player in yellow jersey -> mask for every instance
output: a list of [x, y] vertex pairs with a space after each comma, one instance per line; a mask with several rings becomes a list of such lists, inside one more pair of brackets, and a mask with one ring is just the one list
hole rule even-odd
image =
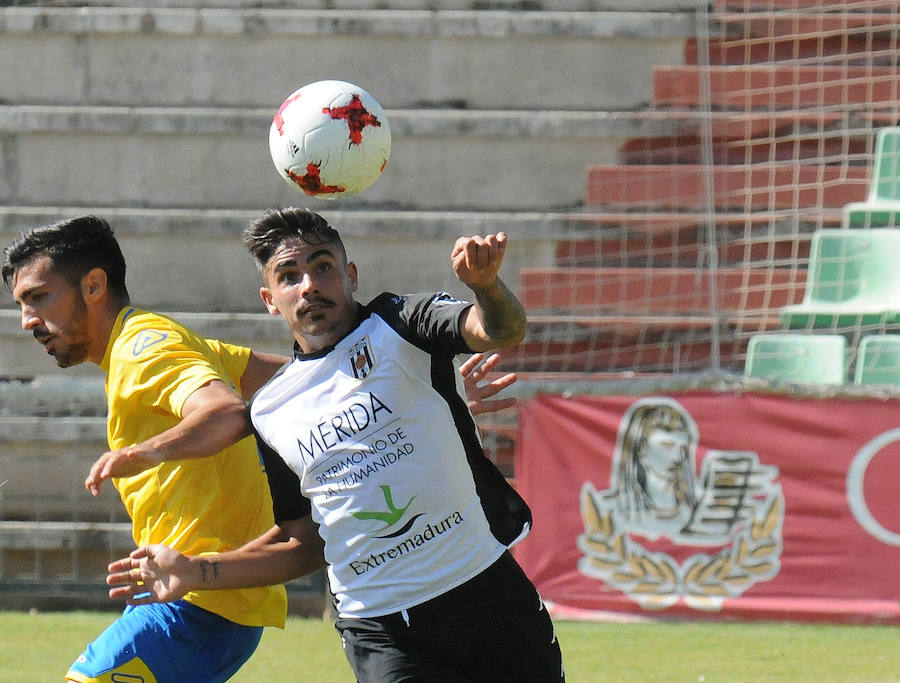
[[[190, 555], [212, 554], [239, 547], [273, 527], [272, 501], [253, 438], [248, 437], [246, 400], [288, 359], [202, 338], [171, 319], [131, 306], [125, 282], [125, 261], [109, 225], [100, 218], [85, 216], [34, 229], [7, 247], [1, 276], [21, 309], [23, 330], [29, 331], [62, 368], [92, 361], [106, 372], [109, 448], [92, 467], [85, 484], [96, 494], [103, 480], [112, 478], [132, 519], [134, 540], [137, 545], [163, 543]], [[287, 607], [283, 586], [192, 592], [176, 603], [130, 607], [84, 651], [66, 675], [69, 681], [221, 681], [231, 677], [256, 648], [264, 625], [283, 626]], [[498, 359], [491, 356], [480, 366], [476, 355], [461, 368], [472, 413], [500, 410], [515, 399], [486, 400], [516, 380], [513, 374], [490, 381], [486, 376]], [[325, 565], [319, 544], [313, 543], [306, 554], [309, 572]]]
[[[272, 503], [265, 474], [248, 427], [246, 407], [240, 393], [249, 394], [282, 363], [282, 358], [203, 339], [171, 319], [132, 307], [125, 284], [125, 261], [107, 221], [93, 217], [82, 217], [31, 230], [6, 249], [2, 275], [21, 310], [22, 325], [63, 368], [91, 361], [106, 371], [109, 452], [101, 458], [158, 463], [141, 474], [113, 479], [131, 518], [135, 543], [164, 542], [192, 554], [209, 554], [239, 547], [273, 527]], [[238, 590], [195, 592], [162, 609], [128, 609], [88, 647], [66, 674], [69, 681], [123, 681], [129, 674], [145, 681], [223, 681], [230, 677], [256, 649], [264, 626], [284, 626], [287, 593], [282, 585]], [[212, 457], [184, 460], [177, 458], [199, 454]]]

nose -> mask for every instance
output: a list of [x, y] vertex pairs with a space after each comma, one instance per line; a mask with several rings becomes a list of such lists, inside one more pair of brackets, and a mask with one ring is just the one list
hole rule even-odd
[[29, 306], [23, 305], [21, 309], [21, 326], [24, 331], [29, 331], [40, 324], [40, 319]]
[[317, 286], [311, 273], [305, 273], [304, 274], [300, 283], [301, 291], [302, 296], [306, 296], [317, 291]]

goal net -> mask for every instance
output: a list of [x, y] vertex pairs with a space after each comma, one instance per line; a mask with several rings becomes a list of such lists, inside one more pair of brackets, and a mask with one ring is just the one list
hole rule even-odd
[[900, 289], [885, 262], [894, 241], [842, 243], [833, 239], [833, 231], [872, 231], [896, 227], [891, 201], [900, 200], [900, 144], [886, 136], [879, 150], [879, 132], [900, 124], [900, 10], [896, 1], [720, 0], [698, 13], [696, 38], [684, 41], [684, 64], [660, 64], [653, 69], [649, 107], [632, 113], [641, 133], [622, 144], [616, 164], [590, 166], [585, 172], [584, 211], [563, 221], [553, 266], [522, 270], [518, 288], [529, 314], [529, 339], [506, 359], [507, 367], [530, 373], [584, 373], [602, 377], [671, 376], [708, 371], [745, 372], [752, 337], [777, 332], [844, 335], [847, 382], [851, 381], [861, 339], [899, 329]]

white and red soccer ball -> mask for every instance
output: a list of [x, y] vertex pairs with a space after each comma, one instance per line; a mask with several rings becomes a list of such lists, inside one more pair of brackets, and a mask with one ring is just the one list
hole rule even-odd
[[351, 196], [365, 190], [379, 178], [388, 162], [391, 148], [391, 133], [386, 114], [375, 98], [361, 87], [343, 81], [325, 80], [308, 84], [293, 92], [283, 103], [274, 117], [269, 134], [269, 145], [272, 160], [278, 172], [288, 184], [307, 195], [325, 199], [334, 199]]

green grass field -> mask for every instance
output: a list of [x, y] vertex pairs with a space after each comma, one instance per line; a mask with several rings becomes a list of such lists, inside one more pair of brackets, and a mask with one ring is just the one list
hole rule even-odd
[[[767, 681], [862, 682], [868, 683], [900, 681], [900, 631], [897, 627], [766, 624], [651, 623], [623, 624], [559, 622], [557, 628], [564, 655], [569, 683], [644, 681], [723, 683]], [[85, 644], [112, 620], [115, 614], [87, 612], [50, 613], [0, 612], [0, 682], [28, 683], [61, 680], [66, 669]], [[353, 681], [339, 646], [339, 639], [331, 624], [320, 620], [291, 618], [285, 630], [268, 629], [256, 654], [233, 680], [239, 683], [306, 681], [313, 683], [344, 683]]]

